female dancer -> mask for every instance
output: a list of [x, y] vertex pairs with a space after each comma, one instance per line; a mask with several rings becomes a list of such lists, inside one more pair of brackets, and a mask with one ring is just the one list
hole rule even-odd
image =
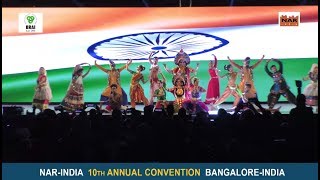
[[308, 84], [305, 88], [303, 93], [306, 97], [306, 104], [310, 105], [311, 106], [318, 106], [318, 64], [312, 64], [312, 66], [309, 72], [308, 76], [303, 78], [304, 81], [311, 80], [310, 84]]
[[219, 70], [217, 68], [217, 59], [215, 55], [213, 55], [214, 57], [214, 61], [210, 61], [209, 64], [209, 71], [208, 69], [211, 78], [208, 84], [207, 92], [206, 97], [205, 104], [215, 103], [218, 98], [219, 98], [220, 94], [219, 89], [220, 91], [219, 80], [218, 72]]
[[256, 90], [254, 85], [253, 76], [253, 69], [257, 67], [262, 61], [264, 58], [264, 54], [261, 59], [253, 65], [252, 66], [248, 66], [250, 65], [250, 57], [245, 58], [243, 61], [243, 66], [241, 66], [237, 64], [232, 60], [228, 57], [229, 60], [231, 65], [241, 70], [241, 81], [239, 85], [239, 90], [240, 88], [241, 92], [244, 92], [244, 87], [246, 83], [252, 84], [251, 85], [250, 91], [252, 91], [252, 93], [256, 93]]
[[149, 101], [150, 105], [153, 105], [154, 93], [159, 87], [159, 80], [158, 75], [160, 72], [161, 74], [160, 69], [157, 63], [158, 63], [158, 59], [159, 58], [155, 57], [153, 62], [151, 58], [155, 53], [154, 50], [152, 53], [151, 51], [149, 58], [148, 58], [151, 65], [150, 70], [149, 81], [150, 79], [150, 96]]
[[128, 104], [127, 95], [120, 85], [120, 72], [125, 69], [127, 65], [129, 66], [130, 65], [132, 61], [128, 61], [129, 64], [125, 65], [121, 67], [118, 69], [116, 69], [116, 67], [115, 63], [111, 60], [109, 60], [110, 64], [110, 70], [108, 69], [103, 68], [101, 65], [97, 64], [97, 61], [95, 61], [95, 66], [99, 68], [101, 70], [108, 74], [108, 85], [102, 93], [100, 99], [100, 110], [102, 107], [103, 102], [107, 102], [108, 104], [108, 100], [110, 96], [111, 90], [111, 85], [115, 84], [116, 85], [116, 90], [117, 94], [121, 96], [122, 101], [121, 104], [125, 106], [126, 105]]
[[193, 78], [193, 82], [190, 87], [191, 95], [192, 98], [188, 100], [187, 100], [183, 103], [183, 107], [190, 113], [194, 113], [201, 112], [201, 111], [208, 112], [209, 109], [208, 108], [201, 100], [201, 93], [206, 91], [203, 87], [199, 86], [199, 79], [197, 78]]
[[[83, 83], [83, 78], [85, 78], [89, 73], [91, 69], [91, 65], [90, 64], [86, 63], [82, 63], [75, 66], [72, 76], [72, 81], [71, 81], [67, 91], [67, 93], [63, 100], [61, 104], [62, 107], [68, 111], [74, 111], [78, 109], [83, 109], [84, 102], [83, 98], [84, 94]], [[89, 64], [89, 68], [87, 72], [83, 75], [83, 68], [80, 66], [85, 64]]]
[[140, 65], [137, 67], [137, 71], [135, 72], [129, 69], [128, 70], [128, 66], [131, 60], [127, 64], [126, 68], [132, 75], [132, 77], [130, 87], [130, 91], [131, 107], [134, 108], [135, 108], [137, 101], [138, 103], [143, 102], [146, 107], [149, 103], [148, 100], [145, 96], [144, 94], [144, 90], [140, 84], [139, 85], [140, 79], [144, 84], [148, 81], [146, 80], [145, 80], [143, 75], [141, 72], [146, 69], [145, 68], [144, 66]]
[[236, 84], [237, 75], [238, 73], [234, 71], [232, 66], [229, 64], [224, 66], [224, 69], [228, 71], [228, 73], [220, 77], [222, 78], [227, 77], [228, 79], [228, 84], [225, 90], [220, 98], [213, 104], [214, 108], [215, 108], [222, 103], [231, 95], [233, 95], [235, 99], [233, 103], [233, 109], [236, 107], [240, 100], [241, 91], [238, 88]]
[[186, 91], [187, 90], [185, 86], [185, 79], [180, 76], [178, 76], [174, 81], [174, 87], [167, 90], [172, 93], [174, 94], [175, 100], [173, 104], [174, 106], [174, 111], [176, 112], [180, 111], [178, 110], [183, 107], [183, 103], [185, 99]]
[[188, 90], [190, 86], [190, 74], [192, 73], [196, 73], [199, 67], [199, 63], [197, 63], [197, 65], [196, 69], [191, 68], [186, 65], [190, 64], [190, 58], [187, 53], [186, 53], [181, 49], [179, 53], [176, 56], [174, 60], [175, 64], [179, 66], [177, 67], [176, 67], [171, 70], [166, 67], [166, 64], [164, 64], [165, 70], [170, 73], [173, 74], [173, 85], [176, 78], [181, 77], [184, 79], [186, 89], [185, 96], [186, 99], [190, 99], [191, 98], [191, 94], [189, 90]]
[[52, 92], [50, 87], [49, 82], [47, 78], [47, 73], [44, 67], [40, 67], [38, 74], [37, 85], [35, 89], [35, 94], [34, 96], [32, 105], [36, 108], [40, 109], [40, 111], [44, 111], [43, 110], [48, 108], [49, 103], [52, 98]]
[[161, 73], [160, 73], [163, 79], [158, 81], [158, 89], [155, 90], [153, 96], [157, 98], [157, 102], [155, 106], [155, 108], [159, 109], [163, 108], [166, 109], [168, 104], [167, 100], [166, 99], [166, 80], [163, 74]]
[[[278, 101], [280, 97], [280, 95], [284, 96], [290, 103], [296, 104], [296, 99], [292, 92], [289, 90], [289, 86], [287, 85], [286, 81], [283, 76], [283, 66], [282, 62], [276, 59], [272, 59], [270, 60], [268, 60], [265, 66], [265, 70], [268, 75], [272, 78], [273, 78], [274, 83], [270, 90], [270, 92], [268, 96], [268, 103], [269, 109], [273, 109], [275, 105]], [[269, 70], [268, 65], [269, 63], [271, 60], [277, 63], [278, 63], [279, 67], [279, 71], [275, 65], [272, 65]], [[270, 72], [271, 69], [272, 72]]]

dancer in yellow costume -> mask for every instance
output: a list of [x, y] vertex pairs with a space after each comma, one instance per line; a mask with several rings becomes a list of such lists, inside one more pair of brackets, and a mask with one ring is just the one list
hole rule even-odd
[[246, 83], [252, 84], [250, 89], [251, 93], [256, 93], [256, 90], [254, 85], [253, 76], [253, 69], [257, 67], [262, 61], [264, 58], [264, 54], [261, 59], [257, 62], [254, 65], [250, 66], [250, 57], [248, 57], [243, 60], [243, 64], [242, 66], [237, 64], [232, 60], [231, 60], [228, 55], [228, 60], [229, 60], [231, 65], [237, 68], [241, 71], [241, 80], [239, 86], [239, 90], [240, 88], [241, 92], [244, 92], [244, 88]]
[[110, 70], [104, 68], [95, 61], [95, 66], [99, 68], [101, 70], [108, 74], [108, 85], [102, 93], [100, 99], [100, 109], [101, 109], [103, 102], [108, 102], [109, 96], [110, 98], [111, 89], [111, 85], [115, 84], [117, 87], [115, 91], [118, 94], [122, 97], [122, 105], [126, 105], [128, 104], [127, 95], [120, 85], [120, 72], [130, 65], [132, 61], [128, 61], [127, 64], [117, 69], [115, 63], [111, 60], [109, 60], [110, 64]]

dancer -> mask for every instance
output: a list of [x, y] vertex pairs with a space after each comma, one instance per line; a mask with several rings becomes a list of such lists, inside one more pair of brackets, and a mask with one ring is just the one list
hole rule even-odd
[[191, 98], [191, 94], [189, 90], [188, 89], [190, 86], [190, 74], [193, 73], [197, 74], [196, 73], [199, 67], [199, 63], [197, 63], [197, 65], [196, 69], [191, 68], [186, 65], [189, 65], [190, 63], [190, 58], [187, 53], [184, 52], [182, 48], [179, 53], [176, 56], [174, 60], [174, 63], [179, 66], [177, 67], [176, 67], [171, 70], [167, 68], [166, 64], [164, 64], [165, 70], [169, 73], [173, 74], [173, 78], [172, 80], [174, 85], [174, 80], [178, 78], [178, 77], [182, 77], [184, 80], [187, 91], [186, 90], [185, 95], [186, 99], [187, 99]]
[[97, 59], [95, 62], [95, 66], [99, 68], [101, 70], [108, 74], [108, 85], [102, 93], [100, 99], [100, 109], [102, 108], [102, 104], [105, 102], [109, 103], [108, 102], [108, 101], [111, 91], [111, 85], [115, 84], [117, 87], [116, 92], [121, 96], [122, 102], [121, 104], [125, 106], [128, 104], [127, 94], [125, 92], [121, 87], [120, 82], [120, 74], [123, 69], [127, 68], [125, 67], [130, 65], [132, 61], [128, 61], [128, 63], [118, 69], [116, 68], [116, 64], [111, 60], [109, 60], [110, 64], [110, 70], [108, 69], [103, 68], [101, 65], [97, 64]]
[[110, 95], [108, 99], [108, 104], [106, 108], [107, 111], [111, 112], [115, 109], [119, 109], [120, 111], [121, 107], [122, 98], [121, 94], [118, 93], [117, 90], [118, 89], [117, 84], [113, 84], [109, 87], [111, 87], [111, 90]]
[[[61, 104], [62, 107], [68, 111], [74, 111], [78, 109], [83, 109], [84, 102], [83, 97], [84, 96], [83, 79], [84, 78], [88, 75], [91, 69], [91, 65], [87, 63], [82, 63], [75, 66], [72, 76], [72, 81], [71, 81], [67, 91], [67, 93], [63, 100]], [[83, 75], [83, 69], [81, 65], [85, 65], [83, 64], [88, 64], [89, 66], [89, 68], [87, 72]]]
[[183, 103], [186, 98], [185, 97], [187, 89], [186, 90], [185, 83], [185, 79], [178, 75], [174, 81], [174, 87], [167, 90], [172, 93], [174, 94], [175, 100], [173, 104], [174, 108], [174, 112], [178, 112], [180, 108], [184, 107], [183, 106]]
[[[292, 92], [288, 89], [290, 89], [286, 82], [286, 81], [283, 76], [283, 65], [281, 61], [271, 58], [273, 59], [268, 60], [265, 66], [265, 70], [268, 75], [272, 78], [273, 78], [274, 83], [270, 90], [270, 92], [268, 96], [268, 103], [269, 109], [273, 109], [275, 105], [278, 101], [280, 97], [280, 95], [284, 96], [290, 103], [296, 104], [296, 99]], [[273, 61], [279, 64], [279, 71], [275, 65], [272, 65], [269, 71], [268, 65], [271, 62], [269, 61]], [[272, 72], [270, 72], [271, 69]]]
[[194, 114], [198, 112], [205, 111], [203, 112], [208, 112], [209, 109], [208, 108], [205, 104], [205, 103], [201, 101], [201, 93], [206, 91], [203, 87], [199, 86], [199, 79], [197, 78], [193, 78], [193, 82], [190, 87], [191, 95], [192, 98], [188, 100], [184, 101], [183, 106], [189, 113]]
[[52, 93], [47, 76], [47, 73], [44, 67], [40, 67], [39, 71], [38, 72], [37, 85], [35, 89], [35, 93], [33, 98], [33, 102], [32, 105], [36, 108], [40, 109], [41, 113], [44, 109], [48, 109], [48, 107], [49, 103], [52, 98]]
[[160, 69], [157, 63], [158, 63], [158, 59], [159, 58], [155, 57], [153, 62], [151, 56], [155, 54], [154, 50], [152, 53], [151, 51], [149, 58], [148, 58], [151, 65], [150, 70], [149, 81], [150, 79], [150, 93], [149, 104], [152, 105], [153, 105], [154, 93], [159, 87], [159, 80], [158, 75], [160, 72], [161, 74]]
[[258, 113], [258, 112], [255, 108], [252, 103], [254, 103], [262, 112], [266, 110], [261, 106], [261, 104], [257, 98], [257, 97], [256, 93], [253, 93], [251, 89], [252, 87], [253, 86], [249, 83], [246, 83], [244, 89], [244, 91], [241, 96], [241, 99], [237, 106], [236, 106], [234, 114], [236, 114], [241, 110], [251, 109], [254, 113]]
[[308, 74], [308, 76], [303, 78], [304, 81], [311, 80], [310, 84], [308, 84], [305, 88], [303, 93], [306, 97], [306, 104], [312, 106], [318, 106], [318, 64], [312, 64], [312, 66]]
[[236, 81], [238, 73], [234, 71], [232, 65], [229, 64], [224, 66], [224, 69], [228, 71], [228, 73], [220, 77], [222, 78], [227, 77], [228, 79], [228, 84], [225, 90], [220, 98], [213, 104], [213, 108], [215, 109], [222, 103], [231, 95], [234, 96], [235, 99], [234, 100], [232, 109], [234, 109], [236, 107], [240, 100], [240, 96], [242, 92], [239, 89], [236, 84]]
[[217, 59], [215, 55], [213, 55], [214, 57], [214, 61], [211, 60], [209, 63], [209, 69], [208, 69], [210, 76], [211, 77], [209, 82], [208, 85], [206, 96], [205, 104], [215, 103], [216, 101], [220, 96], [220, 92], [219, 79], [217, 65]]
[[229, 60], [231, 65], [241, 70], [241, 80], [239, 86], [239, 90], [240, 88], [241, 92], [244, 92], [244, 87], [246, 83], [250, 83], [252, 87], [250, 88], [252, 92], [252, 93], [256, 93], [256, 90], [254, 85], [253, 76], [253, 69], [257, 67], [262, 61], [264, 58], [264, 54], [261, 59], [253, 65], [252, 66], [248, 66], [250, 65], [250, 57], [245, 58], [243, 61], [243, 66], [241, 66], [237, 64], [232, 60], [231, 60], [228, 55], [228, 60]]
[[166, 80], [163, 74], [161, 73], [160, 73], [163, 79], [158, 81], [158, 89], [155, 90], [153, 96], [157, 98], [157, 102], [155, 106], [155, 109], [162, 109], [162, 108], [166, 109], [168, 104], [167, 100], [166, 99]]
[[128, 67], [130, 63], [127, 63], [126, 69], [132, 74], [131, 84], [130, 85], [130, 91], [131, 107], [135, 109], [136, 103], [141, 103], [142, 101], [145, 106], [146, 106], [149, 104], [148, 100], [145, 96], [144, 94], [144, 90], [140, 84], [139, 85], [140, 79], [144, 84], [148, 81], [146, 80], [145, 80], [143, 75], [141, 72], [146, 69], [145, 68], [144, 66], [140, 65], [137, 67], [137, 71], [135, 72], [129, 69], [128, 68]]

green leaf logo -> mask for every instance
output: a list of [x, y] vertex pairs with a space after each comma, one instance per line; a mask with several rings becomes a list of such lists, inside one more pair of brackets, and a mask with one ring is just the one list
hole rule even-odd
[[32, 14], [31, 16], [27, 16], [26, 18], [29, 24], [32, 24], [34, 22], [35, 18]]

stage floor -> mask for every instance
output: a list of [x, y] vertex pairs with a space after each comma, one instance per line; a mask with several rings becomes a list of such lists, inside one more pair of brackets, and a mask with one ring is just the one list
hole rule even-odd
[[[30, 104], [7, 104], [3, 104], [2, 107], [12, 107], [14, 106], [23, 108], [23, 113], [21, 114], [25, 115], [27, 112], [32, 112], [32, 105]], [[295, 105], [287, 103], [280, 103], [276, 105], [275, 108], [281, 107], [279, 111], [283, 114], [289, 114], [290, 110], [295, 107]], [[218, 107], [221, 108], [226, 109], [228, 112], [232, 114], [233, 112], [232, 110], [228, 110], [232, 108], [232, 104], [222, 104]], [[136, 105], [136, 109], [143, 112], [144, 105]], [[218, 110], [213, 110], [208, 112], [211, 115], [216, 115]], [[49, 108], [53, 110], [57, 105], [49, 105]], [[264, 108], [268, 108], [267, 104], [263, 103], [262, 104], [262, 105]], [[313, 107], [313, 110], [315, 114], [319, 114], [316, 111], [316, 107]], [[93, 107], [89, 107], [85, 110], [88, 111]], [[107, 115], [111, 113], [106, 112], [102, 114], [104, 114]], [[36, 110], [36, 114], [40, 112], [39, 110]], [[56, 111], [56, 113], [59, 113], [61, 111]], [[129, 105], [128, 107], [130, 108], [131, 106]], [[2, 112], [3, 114], [3, 110], [2, 108]], [[210, 110], [210, 107], [209, 108]]]

